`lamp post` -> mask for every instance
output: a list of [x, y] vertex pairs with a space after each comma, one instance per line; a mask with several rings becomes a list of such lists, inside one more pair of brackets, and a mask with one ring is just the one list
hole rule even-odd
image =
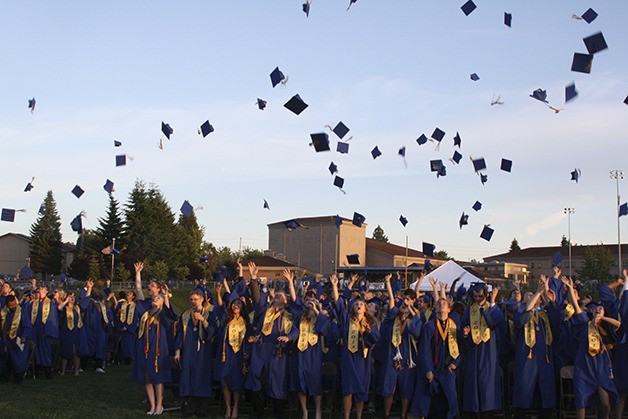
[[616, 208], [617, 226], [618, 248], [618, 267], [619, 277], [622, 277], [622, 263], [621, 250], [620, 227], [619, 212], [620, 204], [619, 181], [621, 179], [623, 179], [624, 173], [620, 170], [611, 170], [610, 173], [610, 178], [616, 180], [616, 191], [617, 203]]
[[564, 213], [568, 215], [568, 238], [569, 260], [569, 276], [571, 279], [572, 275], [572, 248], [571, 239], [570, 220], [571, 214], [575, 213], [575, 209], [574, 208], [566, 207], [568, 208], [564, 208]]

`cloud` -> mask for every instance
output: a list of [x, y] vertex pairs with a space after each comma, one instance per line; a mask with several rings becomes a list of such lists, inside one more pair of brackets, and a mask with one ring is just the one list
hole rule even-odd
[[535, 236], [544, 230], [548, 229], [557, 225], [561, 223], [565, 216], [562, 212], [559, 212], [548, 215], [539, 221], [530, 225], [526, 227], [526, 232], [528, 236]]

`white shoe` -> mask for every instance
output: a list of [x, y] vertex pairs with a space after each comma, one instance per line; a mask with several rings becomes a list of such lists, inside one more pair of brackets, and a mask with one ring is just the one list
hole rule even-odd
[[105, 370], [101, 368], [97, 368], [95, 371], [98, 373], [105, 373]]

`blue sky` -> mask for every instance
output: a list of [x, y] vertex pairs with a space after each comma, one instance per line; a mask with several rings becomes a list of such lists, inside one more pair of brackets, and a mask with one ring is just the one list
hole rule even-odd
[[[248, 247], [267, 248], [267, 224], [296, 217], [338, 214], [350, 218], [355, 210], [366, 216], [368, 236], [379, 223], [393, 242], [419, 248], [424, 240], [463, 260], [505, 252], [515, 236], [522, 247], [556, 245], [568, 229], [563, 207], [576, 208], [570, 224], [573, 243], [616, 243], [615, 182], [609, 178], [609, 170], [626, 168], [628, 106], [622, 103], [628, 94], [628, 3], [621, 1], [595, 3], [580, 1], [476, 2], [478, 8], [467, 17], [460, 10], [463, 1], [360, 0], [347, 12], [348, 1], [313, 0], [309, 19], [301, 10], [301, 1], [154, 1], [127, 2], [25, 1], [7, 4], [0, 19], [0, 52], [4, 63], [0, 68], [0, 137], [3, 144], [0, 207], [28, 209], [12, 223], [0, 222], [0, 233], [27, 232], [48, 189], [55, 193], [65, 241], [77, 240], [68, 223], [81, 211], [86, 211], [85, 228], [94, 228], [106, 210], [107, 196], [102, 187], [108, 177], [116, 183], [115, 198], [124, 203], [137, 178], [157, 184], [176, 213], [185, 199], [204, 209], [196, 213], [206, 232], [206, 241], [237, 248], [240, 237]], [[351, 129], [350, 154], [314, 153], [308, 136], [342, 120]], [[573, 52], [587, 52], [582, 39], [601, 30], [610, 48], [595, 55], [591, 74], [570, 72]], [[438, 151], [432, 142], [419, 147], [415, 141], [422, 132], [429, 136], [437, 126], [447, 133]], [[297, 92], [310, 106], [298, 117], [282, 106]], [[485, 157], [489, 181], [482, 186], [468, 157]], [[547, 90], [549, 103], [564, 110], [557, 114], [529, 96], [538, 87]], [[327, 168], [333, 160], [345, 181], [346, 196], [335, 187]], [[450, 161], [456, 131], [462, 138], [462, 163], [455, 167]], [[438, 179], [428, 170], [431, 158], [445, 161], [448, 175]], [[272, 89], [269, 74], [278, 65], [290, 80]], [[174, 128], [173, 138], [158, 149], [161, 120]], [[570, 18], [591, 7], [600, 15], [590, 24]], [[564, 87], [574, 81], [580, 96], [565, 105]], [[203, 140], [195, 131], [208, 118], [216, 130]], [[478, 238], [484, 223], [496, 229], [491, 243]], [[115, 168], [115, 155], [124, 153], [135, 158], [125, 166]], [[514, 160], [512, 173], [499, 171], [501, 157]], [[87, 192], [78, 200], [69, 192], [77, 183]], [[512, 29], [503, 25], [503, 12], [513, 13]], [[579, 184], [569, 180], [575, 167], [583, 171]], [[471, 216], [461, 231], [457, 221], [463, 211]], [[407, 147], [407, 169], [397, 152], [402, 145]], [[34, 115], [27, 110], [27, 98], [38, 99]], [[262, 112], [254, 104], [258, 96], [269, 102]], [[377, 144], [383, 155], [374, 161], [369, 152]], [[36, 179], [32, 192], [21, 192], [33, 175]], [[479, 213], [470, 209], [476, 199], [485, 204]], [[504, 105], [490, 106], [493, 95], [500, 95]], [[398, 220], [402, 213], [410, 221], [405, 229]], [[626, 179], [619, 185], [628, 201]], [[120, 149], [113, 148], [114, 138], [124, 142]], [[475, 83], [468, 78], [475, 71], [481, 78]], [[262, 209], [263, 198], [270, 202], [270, 211]], [[337, 138], [327, 130], [334, 150]]]

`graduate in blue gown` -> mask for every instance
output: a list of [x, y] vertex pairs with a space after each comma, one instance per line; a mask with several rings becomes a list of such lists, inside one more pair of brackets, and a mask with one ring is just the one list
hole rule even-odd
[[502, 408], [502, 390], [499, 365], [499, 333], [504, 321], [503, 313], [495, 303], [498, 290], [495, 286], [491, 294], [490, 304], [487, 298], [488, 291], [485, 284], [475, 284], [469, 289], [474, 303], [466, 309], [462, 317], [461, 324], [464, 334], [464, 362], [462, 410], [476, 415], [485, 412], [493, 412]]
[[512, 405], [515, 410], [515, 418], [525, 418], [525, 410], [534, 409], [539, 411], [539, 418], [550, 418], [556, 406], [556, 396], [555, 373], [552, 350], [553, 336], [552, 328], [548, 314], [541, 306], [541, 297], [545, 295], [550, 300], [555, 301], [555, 294], [549, 287], [548, 278], [542, 275], [536, 293], [526, 292], [523, 303], [514, 314], [515, 338], [515, 367]]
[[44, 370], [47, 379], [52, 378], [52, 341], [58, 339], [58, 312], [56, 303], [51, 300], [48, 296], [48, 289], [43, 286], [37, 289], [37, 298], [33, 300], [28, 308], [30, 312], [32, 326], [31, 333], [31, 339], [35, 344], [35, 353], [34, 357], [36, 366]]
[[23, 381], [24, 375], [28, 368], [29, 353], [27, 340], [30, 335], [31, 329], [30, 313], [22, 308], [14, 295], [7, 295], [5, 298], [5, 305], [0, 311], [0, 324], [2, 336], [2, 344], [0, 347], [5, 356], [5, 362], [7, 363], [8, 371], [13, 371], [15, 382], [19, 384]]
[[108, 335], [112, 327], [113, 319], [113, 315], [101, 298], [101, 295], [93, 289], [93, 280], [88, 280], [78, 299], [79, 306], [82, 310], [84, 327], [88, 345], [88, 352], [87, 356], [95, 358], [97, 372], [104, 373], [107, 359], [107, 345]]
[[84, 324], [83, 323], [81, 310], [76, 302], [74, 294], [71, 294], [66, 297], [64, 291], [60, 296], [60, 302], [58, 306], [59, 314], [59, 337], [61, 349], [61, 369], [60, 374], [65, 376], [68, 361], [72, 359], [74, 366], [74, 375], [78, 377], [80, 368], [80, 357], [89, 354]]
[[130, 364], [131, 361], [135, 353], [136, 333], [138, 322], [139, 320], [136, 299], [136, 295], [134, 291], [127, 291], [125, 299], [118, 302], [115, 319], [116, 319], [115, 323], [118, 335], [120, 336], [120, 348], [121, 354], [126, 364]]
[[414, 310], [412, 299], [408, 295], [404, 300], [396, 304], [394, 291], [391, 282], [392, 275], [388, 274], [384, 279], [385, 286], [388, 293], [388, 312], [380, 328], [379, 352], [380, 363], [379, 370], [376, 378], [375, 393], [384, 397], [384, 410], [386, 418], [389, 418], [395, 393], [401, 398], [402, 407], [401, 416], [405, 419], [414, 392], [416, 376], [416, 364], [418, 360], [418, 340], [421, 332], [422, 322], [419, 313]]
[[196, 289], [189, 294], [190, 308], [182, 313], [177, 324], [175, 352], [174, 360], [179, 364], [181, 369], [179, 385], [179, 395], [185, 399], [182, 408], [182, 413], [184, 417], [195, 415], [201, 417], [206, 417], [208, 413], [208, 402], [211, 395], [212, 373], [212, 366], [210, 350], [213, 336], [216, 329], [216, 318], [211, 306], [204, 306], [205, 295]]
[[338, 320], [342, 342], [341, 355], [341, 383], [343, 398], [344, 419], [349, 419], [352, 405], [355, 398], [356, 418], [361, 419], [364, 406], [364, 402], [368, 401], [371, 376], [371, 350], [380, 338], [379, 328], [377, 322], [368, 312], [366, 303], [360, 299], [353, 302], [348, 310], [343, 299], [339, 297], [337, 276], [333, 275], [330, 279], [332, 285], [335, 314]]

